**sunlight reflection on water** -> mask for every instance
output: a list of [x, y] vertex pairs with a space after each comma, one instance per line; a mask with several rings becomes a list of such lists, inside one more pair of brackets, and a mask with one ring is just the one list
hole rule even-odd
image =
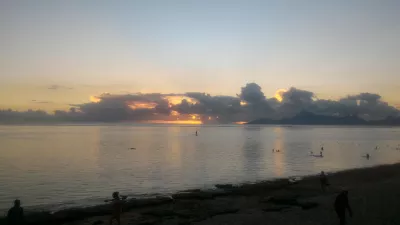
[[[6, 209], [16, 197], [20, 198], [25, 206], [50, 205], [57, 207], [97, 204], [115, 190], [132, 195], [138, 195], [152, 193], [164, 193], [191, 188], [208, 188], [217, 183], [234, 183], [249, 182], [295, 175], [303, 175], [316, 173], [322, 170], [329, 171], [397, 162], [400, 158], [400, 151], [395, 150], [399, 146], [400, 128], [340, 127], [322, 127], [300, 126], [290, 127], [268, 126], [170, 126], [120, 125], [100, 126], [0, 126], [0, 209]], [[319, 155], [321, 146], [324, 146], [324, 158], [310, 157], [310, 150]], [[367, 153], [371, 154], [371, 159], [367, 160], [361, 156]], [[199, 137], [194, 135], [198, 129]], [[272, 149], [281, 150], [273, 153]], [[380, 146], [377, 151], [374, 146]]]

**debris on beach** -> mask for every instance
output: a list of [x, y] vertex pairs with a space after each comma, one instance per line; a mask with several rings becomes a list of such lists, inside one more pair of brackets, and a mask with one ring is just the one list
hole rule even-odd
[[289, 179], [288, 177], [288, 182], [291, 184], [295, 184], [302, 180], [302, 177], [290, 177]]

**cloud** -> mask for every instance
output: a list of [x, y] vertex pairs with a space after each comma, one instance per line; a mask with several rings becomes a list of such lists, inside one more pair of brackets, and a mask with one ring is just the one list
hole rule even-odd
[[263, 91], [262, 93], [261, 88], [258, 84], [254, 83], [249, 83], [245, 85], [247, 86], [241, 88], [241, 93], [239, 96], [241, 99], [247, 102], [252, 104], [256, 104], [260, 102], [265, 101], [265, 97]]
[[52, 90], [72, 90], [73, 88], [65, 86], [59, 85], [49, 85], [51, 86], [47, 87], [47, 89]]
[[386, 102], [383, 101], [380, 95], [372, 93], [361, 93], [357, 95], [350, 95], [345, 98], [340, 99], [339, 101], [346, 106], [350, 113], [364, 117], [367, 119], [381, 119], [390, 116], [396, 116], [399, 114], [399, 110], [393, 106], [391, 106]]
[[303, 110], [307, 110], [309, 111], [312, 106], [315, 102], [314, 101], [315, 94], [312, 92], [291, 87], [289, 90], [285, 91], [281, 94], [282, 101], [279, 105], [278, 110], [279, 114], [284, 116], [287, 117], [293, 116]]
[[240, 100], [246, 103], [242, 108], [245, 112], [245, 117], [244, 115], [242, 119], [247, 121], [262, 117], [274, 117], [275, 112], [271, 106], [271, 102], [273, 104], [277, 100], [267, 99], [262, 91], [261, 87], [255, 83], [249, 83], [241, 88], [241, 92], [238, 96]]
[[[248, 121], [260, 118], [276, 118], [291, 117], [302, 111], [307, 111], [322, 115], [343, 116], [356, 115], [363, 118], [372, 120], [385, 118], [389, 116], [400, 116], [399, 110], [385, 102], [379, 94], [371, 93], [362, 93], [355, 95], [349, 95], [338, 100], [320, 99], [313, 92], [292, 87], [287, 90], [279, 90], [279, 96], [267, 98], [258, 84], [250, 83], [242, 87], [236, 96], [225, 96], [221, 95], [215, 96], [206, 93], [196, 92], [163, 94], [159, 93], [143, 93], [117, 94], [105, 93], [95, 96], [91, 96], [91, 101], [83, 104], [71, 104], [71, 109], [66, 111], [58, 110], [51, 114], [38, 110], [29, 110], [25, 112], [20, 112], [12, 110], [0, 110], [0, 122], [34, 122], [38, 121], [61, 122], [121, 122], [125, 121], [138, 122], [147, 122], [164, 120], [173, 121], [194, 121], [208, 123], [230, 123], [242, 121]], [[32, 100], [32, 102], [43, 104], [52, 103], [45, 101]]]
[[54, 102], [48, 101], [44, 101], [34, 100], [30, 100], [33, 102], [37, 104], [51, 104]]

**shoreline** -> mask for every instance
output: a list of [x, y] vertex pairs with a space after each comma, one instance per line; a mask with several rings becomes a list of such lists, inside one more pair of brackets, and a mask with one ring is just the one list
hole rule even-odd
[[[218, 193], [224, 189], [220, 186], [227, 186], [238, 188], [249, 185], [254, 185], [267, 183], [271, 183], [282, 180], [287, 180], [293, 178], [300, 178], [302, 179], [319, 176], [315, 174], [307, 174], [305, 175], [296, 175], [285, 177], [266, 179], [262, 179], [254, 181], [244, 181], [237, 183], [227, 183], [215, 184], [209, 185], [213, 188], [207, 188], [195, 187], [188, 189], [175, 190], [170, 192], [160, 193], [146, 193], [135, 195], [124, 195], [128, 197], [128, 201], [134, 201], [149, 200], [162, 197], [170, 197], [176, 194], [183, 193], [193, 192], [200, 193], [198, 192], [209, 193]], [[98, 207], [105, 205], [103, 200], [109, 198], [109, 196], [102, 197], [96, 197], [98, 200], [98, 202], [93, 204], [83, 204], [74, 206], [66, 207], [63, 206], [63, 202], [24, 206], [24, 211], [30, 214], [47, 212], [51, 214], [61, 211], [80, 209], [85, 209], [89, 208]], [[337, 173], [343, 171], [347, 171], [357, 169], [361, 169], [375, 167], [382, 165], [376, 165], [374, 166], [353, 168], [341, 170], [334, 170], [326, 173], [331, 174]], [[6, 214], [8, 209], [4, 208], [2, 211], [2, 214]], [[390, 164], [381, 164], [384, 165], [392, 165]], [[0, 214], [0, 222], [2, 218]]]
[[[279, 204], [271, 204], [269, 209], [263, 209], [264, 212], [271, 211], [273, 212], [295, 207], [305, 208], [309, 207], [313, 208], [318, 203], [313, 202], [293, 203], [295, 199], [300, 197], [320, 195], [318, 175], [306, 175], [296, 182], [290, 182], [291, 178], [281, 178], [273, 180], [267, 180], [254, 183], [232, 184], [215, 184], [216, 189], [206, 190], [196, 189], [180, 191], [175, 193], [170, 196], [166, 195], [161, 195], [153, 198], [133, 199], [128, 199], [124, 205], [124, 212], [123, 217], [127, 215], [139, 213], [144, 210], [143, 214], [146, 221], [147, 217], [157, 221], [165, 217], [176, 217], [179, 222], [183, 218], [187, 220], [200, 221], [208, 219], [218, 215], [240, 212], [240, 204], [234, 208], [232, 203], [212, 209], [212, 205], [221, 204], [220, 200], [239, 202], [243, 198], [251, 200], [255, 197], [277, 196], [275, 192], [284, 192], [290, 189], [296, 190], [296, 197], [291, 193], [277, 194], [281, 196], [281, 201], [292, 201], [292, 204], [286, 205], [282, 208]], [[334, 194], [343, 186], [349, 189], [358, 184], [365, 184], [371, 181], [377, 182], [382, 181], [383, 177], [393, 178], [394, 174], [400, 175], [400, 162], [395, 164], [381, 165], [364, 168], [357, 168], [333, 172], [328, 173], [328, 178], [332, 185], [330, 192]], [[108, 203], [89, 207], [69, 208], [54, 212], [47, 211], [27, 213], [26, 218], [27, 224], [65, 224], [69, 222], [76, 222], [73, 224], [82, 224], [78, 222], [90, 220], [102, 221], [96, 217], [108, 217], [110, 210]], [[201, 204], [208, 203], [200, 210], [202, 215], [195, 215], [196, 210], [190, 215], [179, 216], [181, 212], [174, 210], [166, 210], [191, 200], [192, 201], [196, 204]], [[152, 215], [151, 211], [160, 210], [159, 208], [167, 208], [163, 215]], [[346, 179], [346, 177], [350, 177], [348, 184], [334, 181], [337, 180]], [[313, 191], [306, 190], [301, 186], [309, 187], [311, 183]], [[380, 173], [372, 179], [368, 174], [375, 174]], [[0, 224], [4, 224], [4, 218], [0, 218]], [[141, 222], [136, 220], [137, 224], [141, 224]], [[92, 223], [81, 223], [83, 224], [90, 224]], [[211, 211], [206, 213], [203, 211]]]

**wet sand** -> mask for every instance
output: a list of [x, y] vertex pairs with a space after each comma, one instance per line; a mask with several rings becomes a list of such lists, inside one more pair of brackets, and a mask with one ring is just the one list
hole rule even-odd
[[[192, 190], [175, 194], [173, 198], [161, 197], [157, 199], [139, 200], [128, 201], [125, 206], [125, 211], [121, 217], [123, 225], [177, 225], [192, 224], [201, 225], [244, 224], [267, 224], [286, 225], [290, 224], [307, 225], [321, 225], [340, 224], [333, 209], [333, 203], [338, 192], [344, 187], [349, 191], [349, 200], [354, 212], [353, 218], [348, 218], [348, 224], [352, 225], [381, 224], [400, 224], [400, 215], [398, 209], [400, 209], [400, 164], [395, 164], [376, 167], [351, 170], [328, 175], [328, 179], [331, 184], [326, 193], [321, 192], [318, 176], [310, 176], [294, 184], [285, 179], [274, 181], [268, 181], [255, 184], [248, 184], [237, 187], [230, 185], [220, 185], [218, 189], [211, 191]], [[54, 224], [77, 225], [108, 224], [109, 205], [104, 205], [85, 209], [67, 210], [50, 215], [46, 214], [29, 220], [30, 224]]]

